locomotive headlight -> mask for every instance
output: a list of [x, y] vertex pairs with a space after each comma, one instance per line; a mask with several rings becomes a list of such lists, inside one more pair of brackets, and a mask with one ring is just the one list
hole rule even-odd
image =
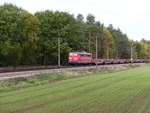
[[68, 54], [71, 56], [74, 54], [72, 53]]

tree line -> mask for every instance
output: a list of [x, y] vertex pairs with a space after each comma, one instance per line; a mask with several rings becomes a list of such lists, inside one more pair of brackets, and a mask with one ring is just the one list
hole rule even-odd
[[85, 51], [93, 53], [94, 58], [96, 53], [95, 54], [96, 49], [95, 47], [96, 41], [96, 37], [98, 41], [98, 58], [131, 58], [131, 49], [132, 51], [132, 55], [134, 59], [145, 59], [149, 58], [150, 54], [150, 41], [145, 40], [137, 41], [129, 40], [128, 36], [124, 33], [118, 28], [114, 28], [112, 24], [107, 27], [99, 21], [95, 21], [95, 17], [91, 14], [88, 14], [85, 20], [82, 14], [80, 14], [76, 17], [73, 15], [66, 12], [54, 11], [49, 11], [49, 10], [37, 12], [33, 14], [21, 8], [11, 4], [5, 4], [0, 6], [0, 66], [4, 66], [13, 65], [15, 66], [20, 65], [57, 65], [58, 41], [58, 37], [60, 40], [60, 44], [61, 52], [60, 50], [61, 58], [61, 64], [67, 64], [68, 52], [75, 51]]

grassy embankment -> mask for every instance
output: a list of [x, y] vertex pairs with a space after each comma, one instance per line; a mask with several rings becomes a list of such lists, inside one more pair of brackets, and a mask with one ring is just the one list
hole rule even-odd
[[9, 80], [0, 82], [0, 113], [149, 113], [150, 111], [150, 66], [143, 66], [145, 67], [140, 67], [132, 69], [115, 72], [107, 73], [109, 72], [103, 73], [99, 73], [89, 74], [89, 76], [75, 77], [69, 78], [63, 73], [59, 73], [47, 74], [44, 76], [38, 75], [35, 77]]

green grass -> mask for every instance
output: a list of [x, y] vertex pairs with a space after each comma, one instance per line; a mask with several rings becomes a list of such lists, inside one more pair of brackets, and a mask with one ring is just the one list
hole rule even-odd
[[[87, 76], [75, 78], [71, 78], [66, 80], [61, 80], [65, 76], [62, 74], [58, 75], [54, 75], [59, 77], [54, 77], [57, 82], [47, 82], [49, 75], [42, 77], [40, 74], [38, 79], [31, 79], [31, 83], [23, 81], [21, 81], [25, 83], [19, 83], [19, 86], [14, 84], [7, 85], [9, 82], [4, 85], [7, 90], [0, 88], [0, 113], [150, 113], [150, 66], [143, 66], [145, 67], [140, 67], [128, 70], [118, 72], [101, 74], [94, 74], [91, 76]], [[20, 87], [19, 88], [20, 84], [25, 84], [24, 87]], [[56, 80], [60, 77], [61, 81]], [[3, 84], [5, 83], [0, 83]]]
[[67, 78], [64, 73], [48, 73], [44, 74], [40, 74], [34, 75], [36, 76], [21, 78], [23, 77], [19, 78], [15, 78], [7, 80], [1, 81], [0, 82], [0, 91], [1, 93], [6, 92], [17, 90], [19, 90], [23, 88], [26, 88], [36, 86], [42, 85], [46, 84], [51, 83], [62, 80], [67, 79]]

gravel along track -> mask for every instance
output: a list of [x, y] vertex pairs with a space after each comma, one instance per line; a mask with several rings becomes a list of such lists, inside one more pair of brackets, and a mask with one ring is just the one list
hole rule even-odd
[[106, 65], [90, 66], [86, 66], [72, 67], [64, 68], [52, 69], [38, 70], [28, 71], [14, 72], [10, 72], [0, 73], [0, 80], [11, 79], [11, 78], [26, 77], [33, 76], [33, 75], [45, 73], [59, 72], [74, 71], [84, 71], [92, 69], [104, 69], [104, 68], [117, 70], [126, 68], [126, 67], [130, 65], [137, 66], [142, 66], [147, 64], [143, 63], [139, 63], [137, 64], [119, 64], [113, 65], [115, 64], [111, 65]]

